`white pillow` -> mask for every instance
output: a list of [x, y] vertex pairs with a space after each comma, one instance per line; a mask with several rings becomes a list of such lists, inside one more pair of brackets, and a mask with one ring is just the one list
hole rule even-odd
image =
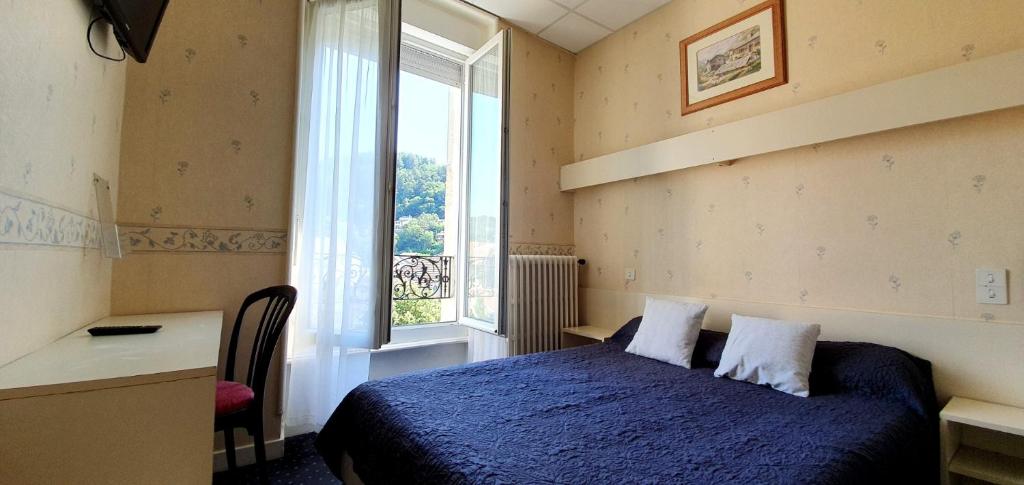
[[635, 335], [625, 350], [630, 353], [684, 367], [690, 368], [691, 360], [704, 316], [707, 309], [706, 305], [663, 300], [647, 297], [642, 320]]
[[809, 396], [809, 376], [816, 342], [820, 332], [820, 325], [743, 316], [733, 314], [732, 325], [718, 367], [713, 374], [717, 377], [726, 376], [733, 379], [769, 386], [777, 390], [803, 397]]

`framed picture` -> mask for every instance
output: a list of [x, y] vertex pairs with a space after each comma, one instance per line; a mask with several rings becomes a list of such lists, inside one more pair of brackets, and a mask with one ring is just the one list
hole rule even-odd
[[774, 87], [785, 84], [787, 80], [783, 10], [782, 0], [769, 0], [689, 37], [680, 42], [680, 62], [682, 90], [682, 116], [691, 113]]

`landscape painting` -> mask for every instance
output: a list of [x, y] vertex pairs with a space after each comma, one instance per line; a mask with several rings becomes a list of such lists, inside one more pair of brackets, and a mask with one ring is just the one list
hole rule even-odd
[[726, 102], [786, 83], [785, 43], [782, 0], [769, 0], [687, 38], [680, 42], [680, 65], [682, 85], [682, 114], [684, 115]]
[[760, 27], [756, 25], [715, 43], [697, 52], [698, 76], [698, 90], [702, 91], [757, 72], [761, 70], [761, 44]]

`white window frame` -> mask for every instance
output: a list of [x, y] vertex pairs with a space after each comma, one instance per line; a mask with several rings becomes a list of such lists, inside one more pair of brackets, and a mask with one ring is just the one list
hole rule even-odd
[[[509, 192], [508, 139], [509, 86], [510, 76], [508, 71], [511, 46], [511, 34], [507, 28], [499, 32], [465, 60], [463, 96], [463, 132], [460, 183], [461, 203], [459, 233], [459, 249], [456, 257], [459, 268], [457, 317], [459, 324], [482, 331], [503, 336], [507, 334], [507, 300], [506, 289], [508, 258], [508, 198]], [[465, 316], [467, 302], [466, 295], [463, 291], [469, 275], [469, 262], [466, 247], [469, 211], [468, 207], [467, 186], [469, 155], [471, 140], [470, 120], [472, 87], [471, 65], [496, 46], [500, 46], [502, 58], [500, 69], [502, 113], [501, 141], [500, 182], [498, 234], [499, 243], [497, 268], [498, 282], [495, 290], [498, 295], [498, 310], [494, 324]]]
[[[441, 340], [466, 337], [466, 328], [460, 324], [461, 306], [459, 300], [461, 280], [458, 275], [458, 263], [452, 269], [453, 273], [452, 298], [456, 299], [456, 317], [452, 320], [406, 326], [396, 326], [391, 324], [392, 344], [399, 345], [414, 342]], [[416, 47], [464, 65], [466, 61], [475, 51], [471, 48], [445, 38], [410, 24], [402, 22], [401, 42], [410, 44]], [[462, 189], [461, 167], [456, 191], [461, 195]], [[460, 119], [458, 129], [461, 137], [464, 131], [464, 120]], [[461, 212], [457, 226], [461, 232], [462, 225]], [[455, 255], [456, 263], [460, 260], [458, 248]], [[464, 113], [465, 103], [463, 98], [461, 109]], [[455, 247], [460, 248], [459, 240]], [[464, 94], [465, 85], [462, 89]]]
[[[391, 327], [395, 342], [407, 342], [465, 335], [465, 327], [505, 336], [506, 320], [506, 303], [505, 286], [508, 255], [508, 134], [509, 74], [506, 68], [510, 51], [510, 33], [506, 30], [500, 32], [477, 50], [465, 46], [407, 23], [402, 23], [402, 42], [463, 64], [462, 115], [460, 122], [461, 150], [457, 192], [460, 196], [458, 228], [452, 294], [456, 301], [456, 320], [411, 326]], [[499, 228], [498, 294], [499, 308], [496, 325], [468, 317], [465, 308], [467, 301], [463, 292], [469, 272], [468, 254], [465, 248], [468, 210], [466, 197], [468, 188], [466, 182], [470, 128], [468, 123], [470, 110], [471, 82], [469, 65], [500, 43], [503, 47], [502, 81], [503, 124], [502, 128], [501, 185]]]

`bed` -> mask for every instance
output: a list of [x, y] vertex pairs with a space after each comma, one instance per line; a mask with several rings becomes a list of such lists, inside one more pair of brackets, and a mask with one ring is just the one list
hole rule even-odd
[[811, 374], [811, 397], [802, 398], [752, 384], [712, 376], [727, 335], [702, 329], [690, 370], [624, 352], [640, 321], [634, 318], [605, 343], [399, 376], [361, 384], [344, 399], [316, 439], [317, 450], [340, 478], [346, 461], [364, 483], [832, 483], [936, 483], [938, 478], [937, 408], [929, 363], [894, 348], [866, 343], [818, 342]]

